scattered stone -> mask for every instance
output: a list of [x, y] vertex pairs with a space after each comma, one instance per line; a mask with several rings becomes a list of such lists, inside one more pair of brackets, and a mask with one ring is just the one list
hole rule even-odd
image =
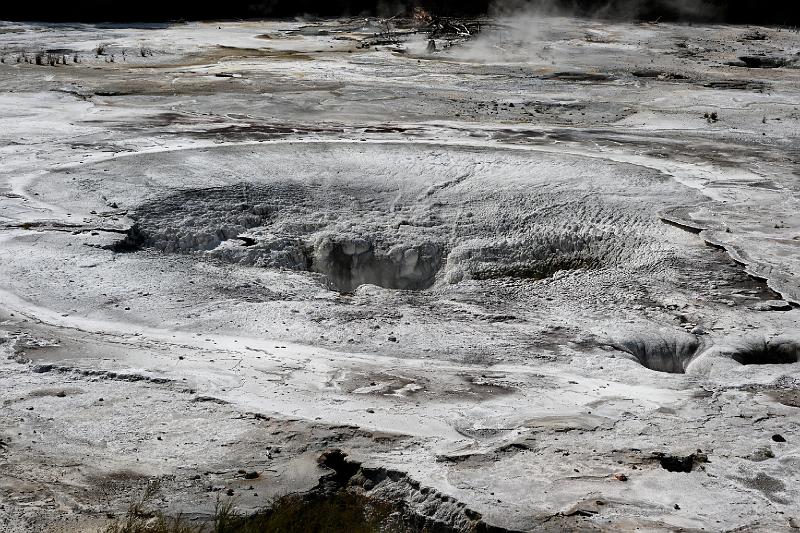
[[775, 456], [771, 449], [768, 447], [764, 447], [758, 449], [752, 453], [745, 457], [755, 462], [759, 462], [774, 458]]
[[778, 442], [783, 443], [781, 442], [786, 442], [786, 440], [782, 435], [778, 434], [775, 434], [771, 437], [774, 442]]
[[613, 476], [616, 480], [624, 482], [628, 480], [628, 477], [623, 473], [615, 473]]

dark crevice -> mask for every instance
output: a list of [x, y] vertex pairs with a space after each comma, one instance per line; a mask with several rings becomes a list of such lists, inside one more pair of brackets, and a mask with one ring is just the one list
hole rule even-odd
[[800, 343], [789, 340], [761, 340], [757, 341], [750, 341], [730, 353], [731, 358], [743, 365], [787, 364], [797, 363], [800, 359]]
[[675, 455], [662, 452], [654, 452], [651, 456], [651, 460], [658, 463], [664, 470], [675, 473], [690, 473], [699, 465], [710, 462], [707, 454], [698, 448], [696, 452], [686, 455]]
[[643, 366], [651, 370], [668, 373], [685, 373], [687, 367], [697, 354], [700, 345], [695, 336], [668, 338], [658, 336], [644, 339], [630, 339], [618, 343], [613, 347], [631, 354]]
[[311, 269], [326, 276], [332, 289], [342, 292], [351, 292], [361, 285], [370, 284], [390, 289], [413, 290], [424, 290], [433, 285], [436, 276], [442, 264], [442, 250], [439, 245], [428, 243], [408, 247], [403, 249], [397, 248], [385, 253], [378, 252], [372, 242], [365, 240], [325, 239], [316, 246]]
[[241, 236], [241, 235], [236, 237], [236, 239], [242, 242], [242, 246], [249, 247], [255, 245], [257, 241], [254, 238], [246, 236]]
[[671, 472], [683, 472], [688, 473], [692, 471], [694, 461], [693, 460], [693, 456], [689, 456], [685, 457], [664, 457], [660, 459], [661, 468]]
[[666, 224], [694, 234], [700, 234], [705, 228], [700, 227], [696, 226], [692, 226], [687, 224], [682, 221], [678, 221], [674, 219], [668, 218], [663, 214], [660, 218], [661, 221]]
[[146, 236], [142, 231], [138, 224], [133, 224], [127, 231], [124, 238], [109, 245], [104, 247], [105, 248], [118, 253], [126, 253], [138, 251], [145, 245], [146, 240]]

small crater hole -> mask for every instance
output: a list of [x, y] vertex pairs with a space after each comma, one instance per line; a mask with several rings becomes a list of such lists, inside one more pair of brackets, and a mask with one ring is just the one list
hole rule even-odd
[[634, 356], [641, 365], [653, 371], [669, 373], [685, 373], [687, 366], [695, 356], [699, 348], [699, 343], [695, 337], [675, 338], [654, 337], [645, 339], [634, 339], [621, 342], [615, 347]]
[[731, 357], [736, 361], [743, 365], [791, 364], [796, 363], [800, 360], [800, 343], [788, 340], [775, 340], [767, 341], [764, 340], [760, 341], [750, 341], [738, 349], [732, 352]]

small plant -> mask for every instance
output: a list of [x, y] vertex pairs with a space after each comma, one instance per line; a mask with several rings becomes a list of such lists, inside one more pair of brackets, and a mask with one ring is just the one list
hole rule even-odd
[[265, 533], [270, 532], [293, 533], [305, 533], [309, 531], [332, 533], [372, 533], [378, 531], [389, 533], [408, 533], [419, 530], [406, 523], [390, 503], [342, 490], [330, 495], [307, 498], [296, 495], [287, 495], [273, 499], [269, 508], [262, 512], [251, 516], [240, 514], [235, 509], [233, 499], [217, 499], [212, 519], [206, 525], [193, 525], [181, 516], [171, 518], [151, 509], [149, 503], [159, 493], [160, 487], [158, 481], [149, 483], [141, 498], [130, 505], [125, 515], [114, 519], [101, 533]]
[[718, 121], [718, 116], [717, 112], [705, 112], [703, 116], [709, 124], [710, 123], [714, 123]]
[[113, 521], [104, 528], [101, 533], [203, 533], [203, 526], [194, 526], [187, 523], [180, 514], [174, 518], [166, 517], [162, 512], [149, 510], [149, 504], [160, 490], [160, 482], [153, 481], [148, 484], [140, 499], [130, 504], [124, 516]]
[[233, 533], [253, 533], [265, 531], [279, 531], [287, 533], [302, 533], [306, 531], [323, 531], [333, 533], [369, 533], [377, 531], [408, 532], [414, 530], [403, 523], [393, 523], [393, 508], [390, 503], [361, 495], [341, 490], [330, 496], [308, 500], [296, 495], [288, 495], [275, 499], [269, 510], [263, 514], [241, 519], [237, 525], [242, 529], [224, 530]]
[[101, 43], [96, 47], [95, 52], [97, 57], [106, 55], [105, 54], [107, 45], [103, 43]]

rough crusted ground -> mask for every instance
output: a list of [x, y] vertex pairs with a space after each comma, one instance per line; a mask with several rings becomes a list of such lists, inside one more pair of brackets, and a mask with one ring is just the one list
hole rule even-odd
[[[417, 513], [462, 529], [479, 513], [487, 524], [510, 529], [782, 530], [798, 526], [798, 298], [798, 34], [788, 29], [617, 24], [558, 19], [489, 21], [478, 39], [429, 52], [422, 33], [373, 47], [380, 23], [355, 20], [204, 24], [135, 28], [4, 24], [0, 30], [0, 151], [0, 291], [3, 423], [0, 427], [0, 525], [8, 531], [84, 531], [100, 527], [140, 492], [148, 479], [161, 478], [164, 510], [201, 518], [231, 492], [244, 511], [261, 508], [276, 494], [308, 490], [324, 472], [316, 460], [326, 450], [339, 447], [363, 465], [361, 490], [408, 500]], [[373, 474], [381, 468], [402, 473], [380, 481]]]

